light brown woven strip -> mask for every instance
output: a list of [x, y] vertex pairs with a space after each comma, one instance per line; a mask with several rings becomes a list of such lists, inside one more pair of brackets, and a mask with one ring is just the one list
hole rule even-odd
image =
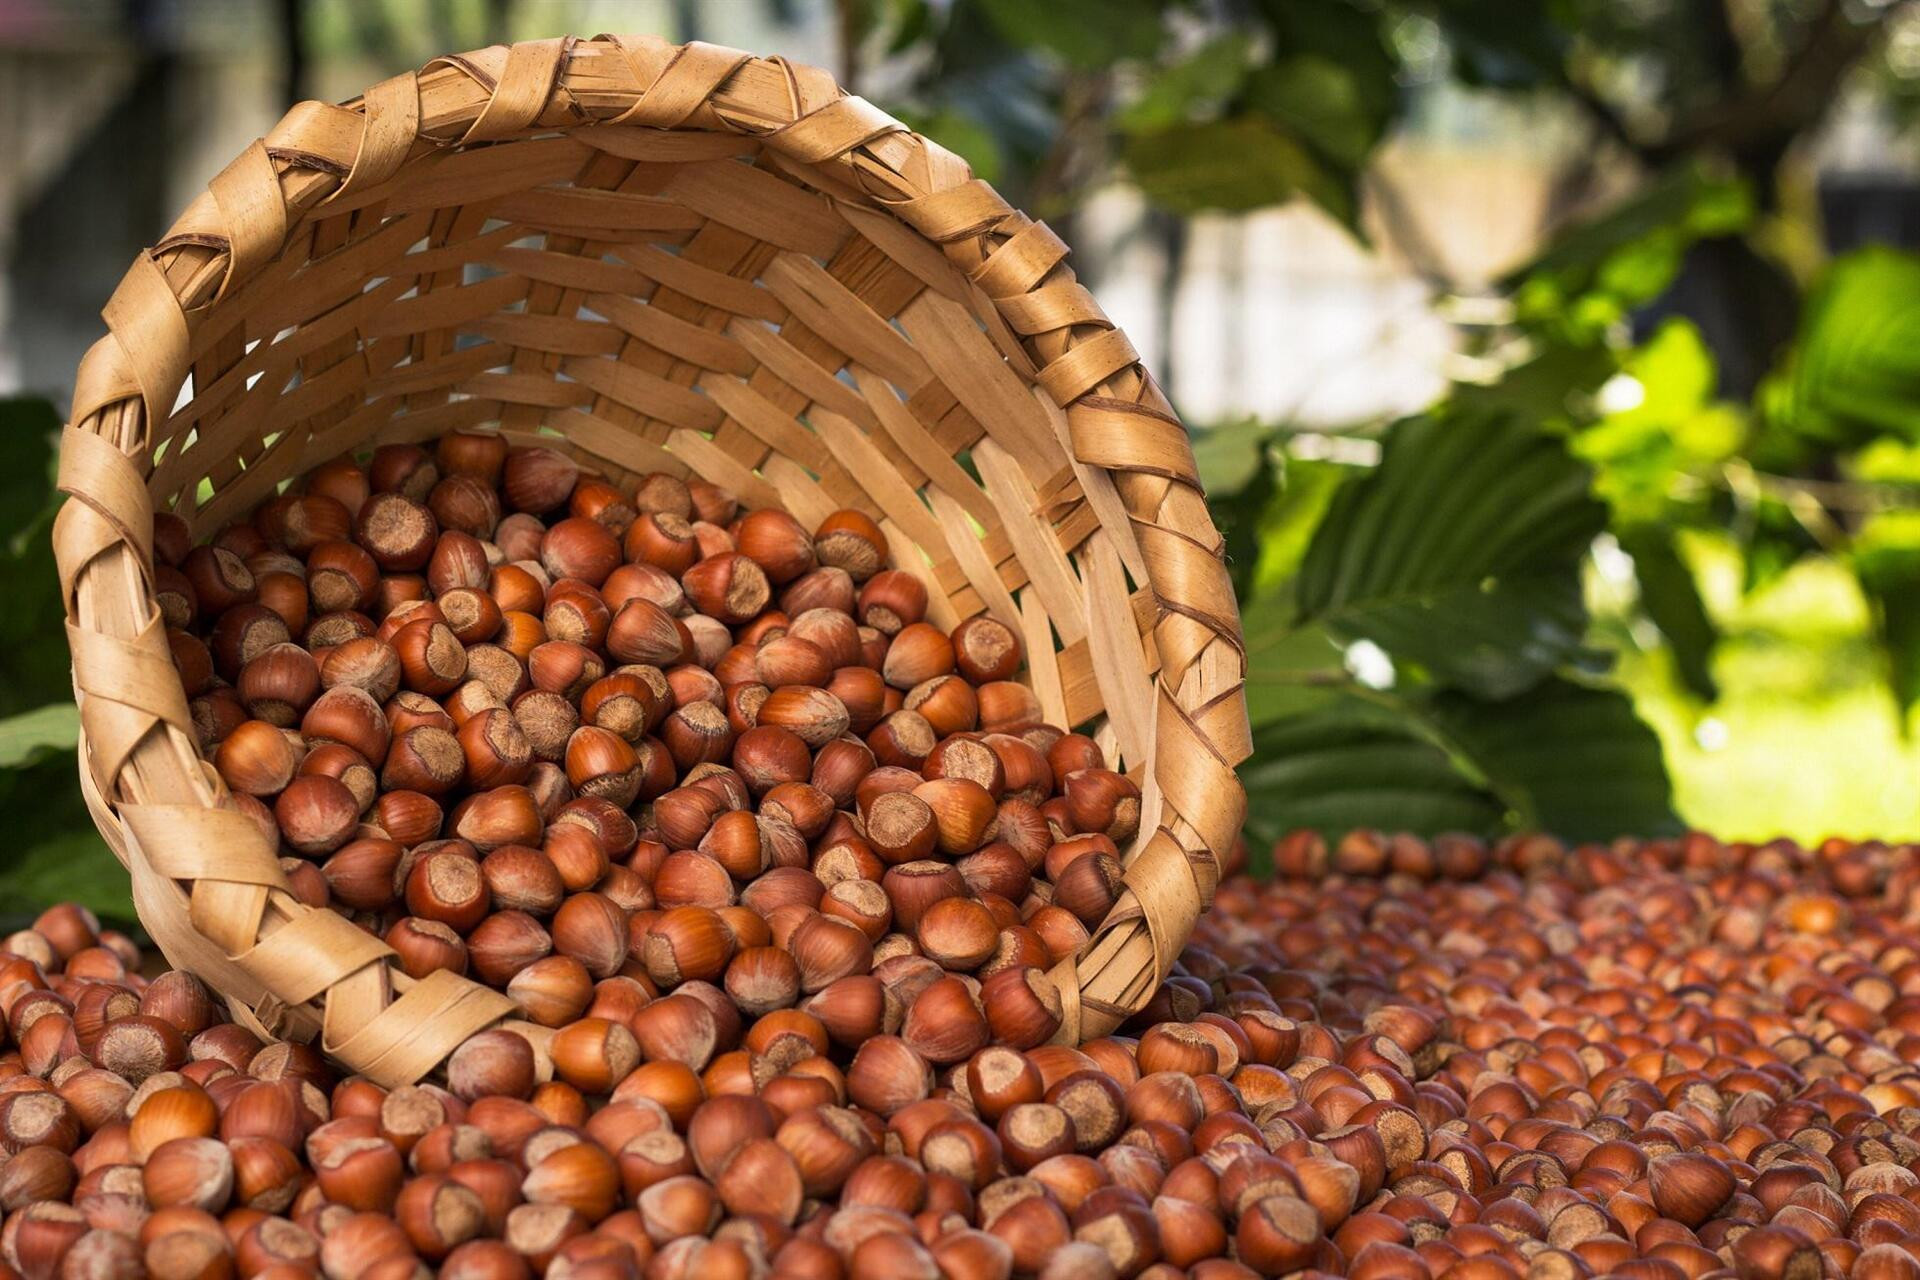
[[[59, 483], [72, 498], [54, 529], [83, 723], [86, 794], [109, 842], [130, 868], [140, 913], [171, 960], [209, 976], [255, 1026], [312, 1037], [352, 1068], [391, 1084], [427, 1073], [468, 1033], [513, 1012], [504, 996], [443, 974], [415, 984], [392, 972], [385, 947], [336, 915], [311, 912], [286, 893], [274, 850], [234, 812], [198, 756], [150, 591], [151, 501], [166, 501], [204, 535], [339, 451], [497, 422], [515, 439], [551, 439], [617, 481], [654, 469], [696, 473], [809, 519], [846, 504], [879, 518], [900, 563], [928, 582], [931, 616], [946, 626], [984, 608], [1022, 628], [1041, 705], [1074, 722], [1107, 712], [1100, 735], [1142, 779], [1154, 827], [1129, 854], [1123, 899], [1080, 956], [1057, 965], [1069, 1041], [1108, 1031], [1152, 994], [1212, 891], [1245, 803], [1231, 770], [1248, 752], [1236, 607], [1184, 432], [1128, 344], [1074, 278], [1057, 236], [1010, 207], [959, 160], [808, 67], [713, 46], [602, 36], [535, 41], [442, 58], [342, 106], [302, 103], [217, 177], [156, 248], [138, 259], [103, 311], [108, 331], [79, 368]], [[954, 459], [970, 451], [984, 489]]]

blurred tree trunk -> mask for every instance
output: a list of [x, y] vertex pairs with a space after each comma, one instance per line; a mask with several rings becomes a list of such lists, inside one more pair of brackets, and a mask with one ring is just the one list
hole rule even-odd
[[306, 31], [306, 0], [279, 0], [280, 21], [282, 102], [289, 104], [304, 101], [313, 95], [309, 83], [309, 55]]
[[18, 214], [10, 272], [12, 329], [19, 354], [22, 386], [54, 396], [63, 409], [76, 362], [100, 332], [100, 309], [138, 252], [163, 234], [170, 218], [168, 183], [174, 168], [174, 103], [182, 65], [162, 4], [154, 0], [127, 0], [121, 11], [139, 60], [127, 89]]

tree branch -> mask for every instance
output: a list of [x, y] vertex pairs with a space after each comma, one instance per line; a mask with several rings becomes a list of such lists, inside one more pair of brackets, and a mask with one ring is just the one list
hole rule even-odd
[[1796, 499], [1811, 499], [1829, 511], [1854, 515], [1872, 514], [1920, 507], [1920, 485], [1865, 481], [1832, 481], [1751, 471], [1750, 475], [1756, 492], [1789, 505]]
[[1913, 0], [1900, 0], [1878, 12], [1872, 21], [1855, 22], [1843, 0], [1827, 0], [1808, 25], [1806, 37], [1775, 80], [1706, 107], [1643, 151], [1648, 161], [1658, 164], [1699, 148], [1721, 149], [1740, 157], [1762, 157], [1775, 152], [1826, 112], [1845, 75], [1871, 47], [1893, 15]]
[[1569, 66], [1560, 78], [1562, 89], [1591, 119], [1603, 135], [1631, 154], [1638, 155], [1643, 144], [1629, 130], [1625, 121], [1614, 108], [1601, 97], [1595, 89], [1574, 74]]
[[857, 95], [860, 91], [861, 67], [859, 53], [864, 24], [863, 0], [837, 0], [835, 32], [838, 57], [838, 73], [840, 86], [848, 95]]
[[1066, 197], [1082, 184], [1095, 147], [1100, 146], [1105, 136], [1105, 120], [1112, 80], [1108, 72], [1069, 71], [1062, 87], [1058, 124], [1052, 142], [1035, 167], [1027, 189], [1025, 201], [1036, 217], [1050, 220], [1062, 232], [1072, 210]]
[[1372, 205], [1391, 243], [1401, 252], [1407, 263], [1436, 295], [1454, 292], [1458, 285], [1447, 266], [1444, 255], [1419, 222], [1396, 181], [1390, 177], [1377, 158], [1360, 172], [1360, 182], [1373, 198]]

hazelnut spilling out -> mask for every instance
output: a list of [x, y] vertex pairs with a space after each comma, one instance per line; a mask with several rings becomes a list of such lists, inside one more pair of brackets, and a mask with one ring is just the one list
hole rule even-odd
[[[262, 1043], [186, 973], [144, 979], [138, 950], [78, 908], [57, 907], [0, 943], [0, 1276], [557, 1276], [1112, 1277], [1737, 1277], [1910, 1276], [1920, 1229], [1920, 859], [1884, 844], [1726, 845], [1704, 838], [1570, 848], [1546, 837], [1287, 836], [1273, 852], [1276, 881], [1229, 876], [1167, 978], [1119, 1033], [1074, 1047], [1050, 1043], [1061, 999], [1036, 965], [975, 976], [942, 956], [978, 944], [996, 908], [937, 856], [894, 865], [849, 856], [825, 893], [807, 865], [775, 855], [728, 902], [630, 906], [676, 855], [602, 798], [551, 824], [543, 845], [504, 843], [472, 863], [444, 840], [423, 849], [364, 834], [324, 863], [340, 885], [401, 883], [414, 911], [391, 926], [395, 949], [419, 964], [463, 941], [552, 1032], [544, 1063], [526, 1034], [496, 1027], [467, 1039], [434, 1080], [392, 1090], [334, 1072], [313, 1046]], [[701, 859], [732, 884], [727, 865], [758, 866], [767, 815], [741, 807]], [[891, 909], [884, 877], [908, 874], [916, 946], [878, 951], [865, 926]], [[484, 889], [494, 906], [467, 934], [446, 923]], [[1102, 833], [1083, 833], [1070, 864], [1103, 855]]]
[[[921, 958], [961, 988], [918, 982], [891, 992], [888, 1021], [949, 1058], [981, 1042], [1037, 1045], [1059, 1026], [1059, 1000], [1044, 972], [1083, 945], [1121, 896], [1121, 857], [1142, 824], [1138, 781], [1113, 769], [1096, 739], [1042, 722], [1017, 627], [985, 613], [943, 628], [925, 579], [891, 563], [891, 538], [873, 514], [843, 509], [810, 528], [780, 509], [747, 509], [714, 485], [662, 473], [621, 481], [587, 475], [564, 453], [463, 431], [427, 445], [393, 444], [318, 466], [304, 482], [193, 548], [163, 515], [161, 598], [203, 749], [239, 805], [273, 835], [303, 902], [335, 909], [385, 940], [409, 977], [450, 969], [508, 992], [531, 1020], [556, 1027], [582, 1015], [591, 983], [621, 977], [655, 1000], [696, 983], [724, 998], [712, 1052], [725, 1053], [741, 1006], [757, 1016], [793, 1009], [889, 962]], [[285, 579], [269, 602], [261, 582]]]
[[56, 908], [0, 943], [0, 1276], [258, 1275], [945, 1278], [1511, 1277], [1777, 1280], [1920, 1275], [1920, 858], [1885, 844], [1726, 844], [1703, 837], [1570, 848], [1550, 838], [1291, 833], [1271, 850], [1272, 883], [1228, 875], [1172, 970], [1116, 1033], [1076, 1046], [1054, 1043], [1075, 1012], [1049, 976], [1125, 898], [1125, 857], [1153, 813], [1095, 736], [1047, 724], [1018, 627], [984, 612], [955, 624], [872, 512], [837, 511], [811, 526], [686, 476], [597, 477], [564, 454], [477, 431], [331, 461], [199, 547], [170, 515], [157, 519], [154, 589], [205, 756], [278, 855], [292, 892], [379, 935], [408, 979], [450, 969], [508, 993], [525, 1024], [479, 1031], [428, 1081], [392, 1091], [334, 1071], [316, 1046], [262, 1043], [189, 975], [141, 978], [139, 953], [77, 908]]

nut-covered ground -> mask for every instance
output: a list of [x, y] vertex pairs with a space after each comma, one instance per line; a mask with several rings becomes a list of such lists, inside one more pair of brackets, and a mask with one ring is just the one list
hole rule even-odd
[[818, 1017], [788, 1008], [741, 1018], [704, 1070], [664, 1057], [540, 1083], [527, 1042], [502, 1030], [469, 1041], [437, 1083], [391, 1091], [335, 1075], [311, 1049], [262, 1043], [219, 1018], [208, 992], [183, 974], [143, 981], [132, 946], [68, 906], [5, 941], [0, 990], [11, 1045], [0, 1059], [0, 1275], [71, 1277], [634, 1277], [1208, 1278], [1321, 1272], [1378, 1277], [1920, 1276], [1920, 946], [1911, 909], [1920, 881], [1913, 850], [1873, 844], [1726, 846], [1705, 838], [1569, 850], [1549, 839], [1419, 841], [1360, 832], [1328, 849], [1312, 837], [1289, 837], [1274, 853], [1288, 880], [1229, 879], [1168, 984], [1127, 1033], [1076, 1049], [988, 1047], [953, 1067], [936, 1067], [897, 1034], [841, 1043]]

